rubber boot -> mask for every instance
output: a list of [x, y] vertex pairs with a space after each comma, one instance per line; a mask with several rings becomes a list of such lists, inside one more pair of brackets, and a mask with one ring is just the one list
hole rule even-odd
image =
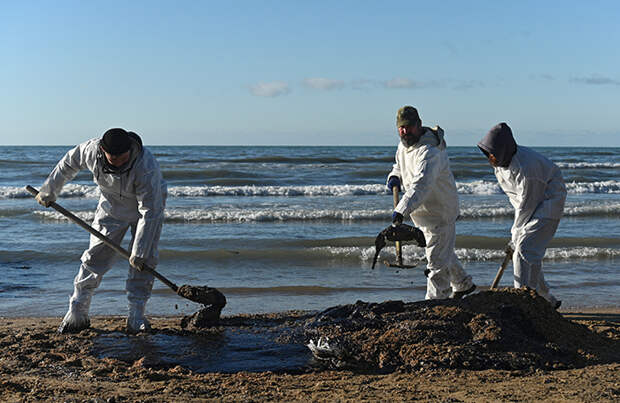
[[87, 328], [90, 327], [90, 322], [88, 314], [93, 293], [94, 293], [94, 289], [80, 289], [82, 290], [75, 289], [74, 293], [70, 299], [69, 309], [62, 321], [57, 331], [62, 334], [71, 333], [75, 333]]
[[148, 321], [145, 315], [146, 302], [129, 302], [129, 313], [127, 319], [126, 328], [127, 334], [136, 334], [142, 332], [149, 332], [151, 329], [150, 323]]

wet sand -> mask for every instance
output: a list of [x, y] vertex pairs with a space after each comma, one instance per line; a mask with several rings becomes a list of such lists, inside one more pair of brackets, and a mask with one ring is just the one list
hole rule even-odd
[[[335, 370], [274, 357], [278, 354], [300, 355], [304, 360], [310, 354], [292, 337], [281, 337], [299, 324], [315, 320], [309, 312], [292, 312], [263, 315], [245, 315], [223, 318], [219, 326], [198, 332], [181, 329], [181, 317], [151, 317], [154, 332], [149, 335], [128, 336], [123, 333], [124, 316], [91, 317], [91, 328], [72, 335], [60, 335], [55, 332], [61, 318], [2, 318], [0, 325], [0, 401], [85, 401], [110, 402], [133, 401], [203, 401], [208, 400], [241, 401], [283, 400], [288, 401], [394, 401], [411, 400], [438, 401], [618, 401], [620, 397], [620, 362], [613, 346], [620, 346], [620, 309], [607, 309], [603, 312], [588, 310], [577, 312], [563, 312], [567, 328], [587, 332], [587, 337], [611, 345], [612, 349], [598, 349], [590, 343], [574, 346], [579, 361], [562, 361], [562, 369], [545, 368], [544, 363], [516, 369], [469, 369], [457, 367], [416, 365], [395, 367], [387, 371], [360, 368]], [[164, 348], [166, 343], [173, 344], [181, 339], [198, 341], [205, 351], [211, 351], [209, 365], [228, 364], [217, 372], [208, 372], [208, 366], [199, 368], [164, 359], [164, 355], [190, 356], [197, 353], [191, 349], [170, 351]], [[245, 371], [236, 371], [234, 361], [245, 348], [247, 363], [263, 363], [274, 368], [280, 363], [278, 371], [262, 371], [259, 365]], [[436, 305], [430, 311], [439, 316], [463, 316], [458, 305]], [[257, 347], [257, 340], [271, 335], [284, 350]], [[235, 340], [239, 343], [232, 355], [215, 354]], [[405, 328], [390, 318], [390, 335], [395, 338], [394, 329]], [[438, 342], [432, 347], [440, 353], [445, 352], [446, 342]], [[374, 347], [390, 350], [392, 345], [376, 343]], [[434, 341], [420, 341], [419, 348], [429, 345]], [[558, 349], [556, 340], [551, 347], [552, 352]], [[520, 351], [508, 352], [519, 358]], [[570, 339], [571, 346], [579, 341]], [[498, 321], [494, 326], [504, 326]], [[475, 324], [481, 320], [478, 314]]]

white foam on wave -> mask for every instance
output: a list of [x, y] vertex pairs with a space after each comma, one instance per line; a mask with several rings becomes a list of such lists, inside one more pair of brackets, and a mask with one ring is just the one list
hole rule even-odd
[[289, 186], [184, 186], [175, 186], [168, 189], [169, 196], [178, 197], [228, 196], [340, 196], [363, 195], [373, 195], [387, 193], [385, 186], [381, 184], [367, 184], [365, 185], [327, 185]]
[[[330, 220], [341, 221], [358, 221], [367, 220], [372, 221], [383, 220], [387, 222], [391, 216], [393, 209], [361, 209], [355, 210], [350, 208], [334, 209], [305, 209], [288, 207], [284, 208], [231, 208], [227, 206], [217, 208], [195, 209], [167, 208], [165, 212], [166, 222], [185, 222], [206, 223], [229, 222], [273, 222]], [[573, 204], [569, 204], [565, 207], [564, 216], [614, 216], [620, 214], [620, 202], [603, 203]], [[484, 205], [473, 207], [461, 207], [461, 219], [477, 218], [511, 217], [515, 214], [513, 208], [506, 203], [504, 206], [496, 205]], [[66, 220], [61, 214], [50, 209], [48, 210], [35, 210], [36, 214], [46, 219], [57, 220]], [[94, 219], [94, 211], [81, 211], [76, 214], [81, 218], [90, 220]]]
[[[367, 184], [363, 185], [337, 185], [277, 186], [168, 186], [168, 197], [179, 197], [239, 196], [243, 197], [270, 196], [284, 196], [288, 197], [303, 196], [309, 197], [314, 196], [330, 196], [337, 197], [354, 196], [381, 195], [390, 193], [383, 184]], [[601, 194], [615, 194], [620, 193], [620, 181], [611, 181], [585, 182], [568, 182], [566, 186], [569, 193], [578, 194], [588, 193]], [[490, 195], [503, 193], [496, 181], [486, 181], [481, 180], [469, 182], [456, 182], [459, 194], [484, 195]], [[94, 185], [67, 184], [63, 189], [59, 198], [97, 198], [101, 195], [98, 187]], [[21, 198], [32, 197], [23, 187], [6, 186], [0, 186], [0, 199]]]
[[198, 209], [186, 210], [172, 210], [166, 211], [166, 218], [173, 221], [222, 222], [263, 222], [282, 221], [343, 220], [365, 220], [388, 219], [391, 215], [391, 210], [385, 209], [365, 210], [335, 209], [315, 209], [311, 210], [295, 209], [262, 209], [258, 210], [240, 209], [227, 209], [221, 210], [202, 210]]
[[[357, 220], [375, 220], [380, 219], [389, 220], [392, 210], [331, 210], [327, 209], [315, 210], [300, 210], [296, 209], [288, 210], [263, 209], [254, 211], [246, 209], [228, 209], [222, 210], [209, 210], [193, 209], [187, 210], [171, 209], [165, 210], [165, 221], [170, 222], [267, 222], [290, 221], [336, 220], [352, 221]], [[52, 210], [37, 210], [33, 213], [47, 220], [64, 221], [69, 220], [61, 214]], [[73, 213], [85, 221], [92, 221], [94, 217], [94, 210]]]
[[484, 195], [499, 194], [503, 193], [497, 182], [493, 181], [494, 182], [479, 180], [478, 181], [466, 182], [457, 182], [457, 189], [458, 193], [463, 194], [473, 194]]
[[[69, 221], [69, 219], [62, 214], [58, 212], [51, 210], [37, 210], [33, 212], [35, 215], [47, 220], [62, 221]], [[89, 211], [71, 212], [76, 216], [86, 222], [90, 223], [94, 220], [95, 216], [95, 210], [91, 210], [93, 211]]]
[[570, 182], [566, 183], [567, 191], [570, 193], [574, 193], [578, 194], [589, 193], [615, 194], [620, 193], [620, 182], [616, 181], [608, 180], [610, 181], [586, 182]]
[[[66, 184], [58, 198], [97, 198], [101, 195], [98, 187], [94, 185]], [[24, 187], [4, 186], [0, 186], [0, 199], [23, 198], [33, 197]]]
[[593, 169], [600, 168], [598, 169], [613, 168], [620, 168], [620, 163], [606, 162], [591, 163], [585, 162], [571, 163], [573, 162], [560, 162], [556, 163], [560, 168], [573, 169]]
[[[608, 248], [584, 247], [573, 247], [569, 248], [551, 248], [547, 249], [544, 260], [559, 260], [568, 261], [586, 259], [607, 259], [620, 257], [620, 249]], [[311, 249], [325, 254], [340, 258], [359, 257], [362, 262], [372, 261], [375, 251], [373, 246], [367, 247], [317, 247]], [[456, 248], [455, 252], [459, 260], [464, 261], [490, 261], [501, 262], [506, 254], [503, 250], [468, 248]], [[425, 265], [425, 249], [411, 245], [404, 245], [402, 249], [403, 253], [403, 259], [410, 262], [419, 262]], [[397, 254], [394, 246], [387, 246], [381, 251], [380, 260], [384, 259], [393, 260]]]
[[620, 215], [620, 202], [611, 202], [609, 203], [593, 203], [574, 205], [566, 205], [564, 209], [564, 216], [576, 216], [599, 215]]
[[514, 215], [514, 210], [512, 207], [492, 206], [478, 206], [474, 207], [460, 207], [460, 214], [461, 218], [474, 218], [497, 217], [509, 217]]

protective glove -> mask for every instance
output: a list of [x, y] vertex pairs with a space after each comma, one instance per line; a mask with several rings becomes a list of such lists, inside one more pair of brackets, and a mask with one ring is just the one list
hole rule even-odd
[[404, 219], [403, 215], [395, 211], [392, 216], [392, 224], [395, 225], [399, 225], [403, 223], [403, 219]]
[[35, 197], [35, 200], [41, 205], [45, 207], [50, 207], [51, 203], [55, 202], [56, 198], [54, 195], [47, 193], [43, 192], [39, 192]]
[[146, 258], [139, 257], [134, 255], [132, 255], [129, 260], [131, 266], [135, 268], [136, 270], [140, 271], [144, 270], [144, 269], [146, 262]]
[[396, 186], [400, 191], [401, 185], [399, 177], [395, 176], [391, 176], [388, 180], [387, 187], [391, 192], [394, 186]]
[[514, 253], [515, 247], [514, 243], [511, 239], [506, 245], [504, 250], [505, 250], [506, 253], [510, 254]]

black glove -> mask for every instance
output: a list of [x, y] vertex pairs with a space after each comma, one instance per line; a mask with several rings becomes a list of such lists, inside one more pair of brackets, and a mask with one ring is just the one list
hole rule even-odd
[[399, 177], [395, 176], [391, 176], [388, 180], [387, 187], [391, 192], [394, 186], [395, 186], [399, 188], [400, 190], [401, 186], [401, 185]]
[[399, 225], [403, 223], [403, 219], [404, 219], [403, 215], [395, 211], [392, 216], [392, 224]]

